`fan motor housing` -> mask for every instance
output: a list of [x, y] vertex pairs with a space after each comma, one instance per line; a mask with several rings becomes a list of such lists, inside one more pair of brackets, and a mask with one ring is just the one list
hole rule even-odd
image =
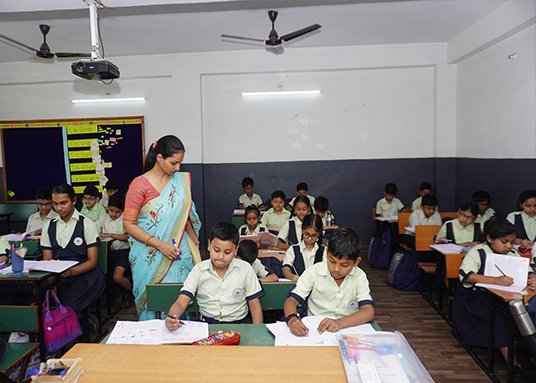
[[81, 60], [71, 64], [71, 69], [73, 74], [82, 78], [90, 80], [108, 80], [115, 79], [120, 77], [120, 72], [118, 67], [112, 63], [106, 60]]

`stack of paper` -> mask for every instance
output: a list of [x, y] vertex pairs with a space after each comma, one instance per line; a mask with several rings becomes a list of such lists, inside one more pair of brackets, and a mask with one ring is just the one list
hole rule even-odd
[[384, 221], [397, 222], [398, 220], [398, 216], [387, 216], [383, 217], [379, 216], [381, 217], [376, 217], [376, 220], [380, 221]]
[[486, 261], [484, 273], [485, 276], [500, 277], [504, 275], [511, 277], [514, 281], [513, 285], [507, 286], [492, 284], [476, 283], [477, 286], [487, 288], [518, 293], [525, 289], [527, 285], [529, 266], [529, 259], [524, 257], [496, 254], [486, 254]]
[[[24, 263], [23, 273], [27, 273], [31, 271], [42, 271], [56, 273], [60, 273], [79, 263], [78, 261], [55, 260], [39, 261], [30, 261], [25, 260]], [[0, 270], [0, 274], [9, 274], [13, 273], [11, 266], [1, 269]]]
[[462, 252], [463, 246], [458, 245], [450, 243], [446, 244], [437, 244], [431, 245], [431, 249], [432, 248], [444, 254], [455, 253], [453, 254], [458, 254]]
[[285, 322], [278, 322], [265, 325], [273, 334], [275, 337], [275, 346], [338, 346], [336, 335], [344, 334], [348, 335], [361, 334], [372, 334], [376, 332], [370, 324], [365, 324], [347, 328], [340, 330], [334, 333], [326, 331], [321, 334], [316, 331], [320, 323], [324, 318], [320, 316], [309, 316], [302, 318], [302, 321], [309, 330], [308, 336], [299, 337], [292, 334], [288, 326]]
[[1, 237], [1, 238], [7, 240], [5, 241], [18, 242], [28, 240], [36, 238], [39, 234], [41, 230], [42, 229], [38, 229], [30, 232], [25, 232], [21, 234], [8, 234]]
[[157, 319], [137, 322], [131, 321], [118, 321], [107, 340], [107, 344], [134, 344], [147, 345], [170, 344], [188, 344], [201, 339], [208, 337], [209, 333], [209, 328], [207, 323], [203, 322], [187, 321], [183, 321], [184, 324], [176, 331], [170, 331], [165, 327], [164, 320]]

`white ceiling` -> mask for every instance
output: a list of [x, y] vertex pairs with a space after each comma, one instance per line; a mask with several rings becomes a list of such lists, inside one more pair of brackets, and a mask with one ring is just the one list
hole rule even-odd
[[[286, 48], [305, 47], [440, 42], [447, 42], [506, 2], [506, 0], [283, 0], [276, 1], [252, 0], [101, 0], [107, 8], [99, 10], [101, 31], [106, 57], [171, 53], [216, 51], [245, 49], [264, 49], [253, 44], [224, 41], [219, 37], [221, 33], [266, 39], [271, 28], [267, 13], [268, 8], [280, 11], [276, 26], [279, 36], [318, 22], [322, 28], [306, 37], [297, 39], [289, 43]], [[47, 41], [52, 51], [90, 52], [89, 10], [83, 0], [1, 0], [0, 5], [0, 33], [38, 49], [42, 41], [38, 25], [44, 23], [52, 26]], [[0, 62], [37, 60], [35, 55], [0, 39]]]

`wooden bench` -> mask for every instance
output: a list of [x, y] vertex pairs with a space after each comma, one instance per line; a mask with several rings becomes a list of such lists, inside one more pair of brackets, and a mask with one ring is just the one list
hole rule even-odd
[[[28, 364], [31, 358], [39, 349], [39, 343], [7, 343], [4, 356], [0, 360], [0, 382], [20, 382], [24, 379]], [[0, 306], [0, 332], [23, 332], [31, 334], [35, 338], [40, 329], [40, 322], [38, 318], [38, 311], [36, 306]]]

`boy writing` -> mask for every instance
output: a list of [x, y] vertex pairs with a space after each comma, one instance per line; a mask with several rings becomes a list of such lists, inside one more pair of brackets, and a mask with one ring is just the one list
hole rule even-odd
[[130, 247], [128, 241], [128, 235], [123, 227], [123, 213], [125, 205], [125, 198], [118, 194], [112, 194], [108, 201], [108, 214], [101, 216], [98, 223], [101, 231], [100, 239], [108, 238], [112, 239], [109, 246], [110, 251], [109, 253], [113, 270], [113, 281], [122, 288], [125, 294], [123, 296], [123, 306], [128, 306], [131, 302], [129, 293], [132, 288], [131, 280], [126, 277], [131, 275], [129, 260], [129, 255]]
[[284, 304], [285, 320], [292, 333], [297, 336], [306, 336], [309, 330], [300, 319], [297, 313], [297, 307], [308, 299], [308, 315], [321, 316], [325, 317], [320, 323], [317, 331], [321, 333], [325, 331], [334, 332], [340, 329], [357, 325], [372, 321], [374, 317], [374, 304], [370, 294], [369, 284], [365, 272], [357, 267], [361, 261], [359, 254], [359, 235], [349, 228], [339, 228], [335, 232], [329, 242], [327, 250], [327, 261], [315, 264], [305, 270], [298, 280], [296, 286], [289, 295]]
[[176, 301], [169, 309], [165, 322], [166, 327], [171, 331], [177, 330], [181, 325], [178, 319], [184, 312], [193, 297], [196, 297], [202, 320], [210, 324], [225, 323], [245, 323], [250, 321], [248, 317], [248, 305], [252, 323], [263, 323], [263, 316], [260, 298], [264, 293], [252, 267], [246, 262], [236, 258], [239, 235], [235, 226], [229, 223], [218, 223], [212, 228], [209, 239], [208, 248], [210, 258], [195, 265], [187, 277]]
[[259, 195], [254, 193], [254, 180], [249, 177], [245, 177], [242, 181], [242, 185], [244, 192], [239, 198], [239, 202], [238, 204], [240, 209], [244, 209], [251, 205], [254, 205], [261, 208], [262, 203], [262, 199]]
[[315, 199], [314, 206], [314, 210], [317, 215], [322, 219], [323, 226], [323, 230], [333, 230], [339, 227], [335, 223], [335, 217], [329, 209], [329, 201], [326, 197], [320, 196]]
[[102, 205], [98, 203], [101, 197], [101, 194], [95, 185], [88, 185], [84, 190], [83, 195], [83, 199], [84, 205], [80, 212], [80, 213], [94, 222], [98, 221], [100, 217], [106, 214], [106, 210]]
[[31, 232], [38, 231], [37, 234], [40, 234], [44, 223], [58, 216], [56, 212], [52, 210], [52, 193], [50, 189], [46, 188], [42, 188], [37, 191], [36, 196], [36, 203], [39, 211], [29, 216], [26, 228], [26, 232]]
[[283, 191], [277, 190], [272, 193], [271, 198], [271, 203], [272, 207], [262, 216], [261, 220], [261, 224], [269, 228], [281, 228], [285, 222], [287, 222], [290, 218], [290, 212], [284, 209], [286, 196]]
[[254, 241], [250, 240], [244, 240], [240, 242], [238, 247], [237, 256], [240, 259], [245, 261], [251, 265], [260, 282], [264, 283], [269, 282], [278, 282], [278, 278], [276, 274], [263, 265], [258, 258], [258, 246]]

